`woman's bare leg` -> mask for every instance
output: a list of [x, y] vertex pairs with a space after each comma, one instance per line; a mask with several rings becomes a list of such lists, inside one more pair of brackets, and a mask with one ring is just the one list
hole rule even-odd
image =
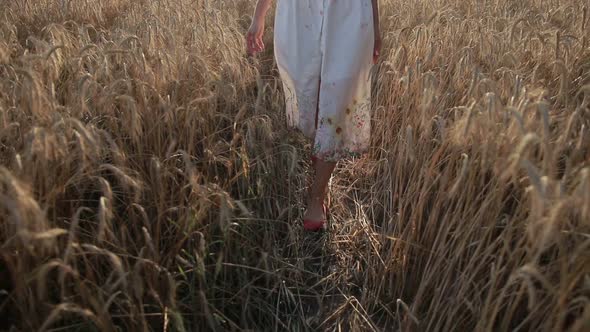
[[328, 184], [336, 164], [335, 162], [328, 162], [318, 159], [315, 163], [315, 176], [310, 189], [307, 205], [307, 209], [303, 218], [308, 220], [319, 221], [324, 220], [326, 216], [324, 215], [323, 204], [326, 197]]
[[[326, 197], [328, 184], [336, 164], [335, 162], [326, 162], [318, 158], [314, 161], [312, 163], [315, 173], [309, 192], [307, 205], [307, 209], [304, 216], [305, 220], [320, 221], [325, 220], [326, 216], [324, 214], [323, 204]], [[315, 128], [318, 129], [319, 113], [319, 104], [316, 110], [315, 119]], [[321, 77], [319, 81], [319, 86], [321, 86]], [[319, 88], [318, 90], [318, 101], [319, 99]]]

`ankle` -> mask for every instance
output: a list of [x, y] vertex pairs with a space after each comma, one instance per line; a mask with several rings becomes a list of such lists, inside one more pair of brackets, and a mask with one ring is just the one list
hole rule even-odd
[[312, 196], [308, 197], [308, 205], [319, 205], [323, 204], [323, 203], [325, 199], [323, 196]]

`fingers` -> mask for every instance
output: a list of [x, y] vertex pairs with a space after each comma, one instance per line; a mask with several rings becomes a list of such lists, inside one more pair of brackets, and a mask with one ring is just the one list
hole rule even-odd
[[261, 38], [256, 38], [255, 40], [256, 52], [260, 52], [264, 51], [264, 44]]
[[375, 64], [377, 63], [380, 56], [381, 47], [381, 43], [380, 40], [376, 42], [374, 46], [373, 57], [373, 64]]
[[375, 49], [373, 55], [373, 64], [375, 64], [379, 61], [378, 60], [380, 53], [379, 49]]
[[247, 52], [249, 55], [253, 55], [255, 51], [255, 45], [254, 38], [253, 34], [249, 32], [246, 37], [247, 47]]
[[246, 38], [247, 53], [250, 55], [264, 51], [264, 44], [261, 38], [260, 37], [256, 37], [253, 33], [249, 32], [248, 31]]

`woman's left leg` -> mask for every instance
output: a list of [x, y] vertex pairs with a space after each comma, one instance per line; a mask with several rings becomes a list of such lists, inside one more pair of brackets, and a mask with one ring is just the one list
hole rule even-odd
[[344, 0], [340, 1], [318, 1], [325, 6], [320, 12], [322, 24], [320, 45], [322, 60], [320, 67], [318, 109], [313, 120], [315, 124], [314, 141], [312, 145], [312, 152], [317, 158], [315, 165], [315, 178], [312, 183], [305, 220], [320, 221], [325, 220], [323, 204], [326, 196], [328, 183], [336, 164], [335, 161], [351, 155], [358, 155], [368, 150], [370, 135], [370, 76], [374, 43], [373, 22], [371, 0]]
[[327, 218], [324, 212], [324, 204], [328, 189], [328, 184], [337, 162], [329, 162], [317, 159], [314, 164], [315, 173], [310, 190], [307, 205], [307, 209], [304, 216], [304, 220], [323, 221]]
[[[309, 191], [306, 211], [303, 220], [322, 221], [326, 220], [324, 205], [328, 190], [328, 184], [336, 164], [335, 162], [325, 162], [314, 155], [312, 150], [311, 162], [314, 173]], [[318, 128], [319, 106], [318, 104], [315, 115], [315, 131]], [[319, 81], [319, 86], [321, 86], [321, 78]], [[319, 98], [319, 88], [318, 90], [318, 100]], [[314, 143], [312, 139], [312, 144]]]

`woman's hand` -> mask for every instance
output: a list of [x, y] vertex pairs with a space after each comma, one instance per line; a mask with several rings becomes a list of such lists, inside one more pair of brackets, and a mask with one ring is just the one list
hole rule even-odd
[[250, 55], [264, 51], [264, 44], [262, 39], [264, 32], [264, 20], [254, 19], [246, 35], [247, 49], [247, 53]]
[[272, 0], [258, 0], [256, 6], [251, 25], [246, 35], [247, 48], [247, 52], [249, 55], [253, 55], [256, 53], [264, 51], [264, 44], [262, 38], [264, 33], [265, 17], [271, 5]]
[[379, 9], [378, 0], [372, 0], [373, 13], [374, 35], [374, 41], [373, 60], [373, 64], [377, 63], [381, 50], [382, 43], [381, 38], [380, 26], [379, 13]]
[[382, 44], [380, 31], [376, 31], [375, 33], [374, 40], [373, 61], [373, 64], [376, 64], [380, 55]]

